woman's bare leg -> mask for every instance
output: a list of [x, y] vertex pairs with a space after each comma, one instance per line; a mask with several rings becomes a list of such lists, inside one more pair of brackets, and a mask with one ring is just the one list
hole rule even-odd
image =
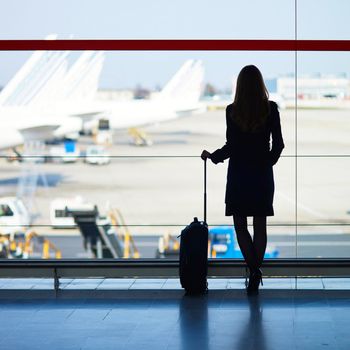
[[234, 215], [233, 217], [234, 225], [236, 233], [238, 243], [245, 260], [248, 266], [251, 271], [255, 271], [259, 267], [256, 255], [256, 253], [252, 238], [248, 230], [247, 221], [247, 217], [243, 216], [238, 216]]
[[263, 261], [266, 249], [267, 241], [266, 216], [254, 216], [253, 221], [254, 234], [253, 239], [253, 244], [255, 249], [258, 269], [261, 265]]

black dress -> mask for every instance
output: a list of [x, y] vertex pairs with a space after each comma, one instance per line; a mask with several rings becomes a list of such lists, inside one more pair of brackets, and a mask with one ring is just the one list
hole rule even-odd
[[[225, 201], [226, 205], [225, 216], [235, 215], [240, 216], [274, 216], [273, 203], [274, 189], [273, 166], [278, 160], [284, 147], [280, 123], [280, 118], [276, 102], [270, 101], [270, 112], [264, 127], [258, 131], [252, 132], [245, 132], [241, 130], [232, 117], [234, 112], [234, 108], [233, 104], [228, 105], [226, 109], [226, 144], [221, 148], [212, 153], [211, 160], [216, 164], [229, 158]], [[272, 146], [270, 150], [270, 135], [272, 135]]]

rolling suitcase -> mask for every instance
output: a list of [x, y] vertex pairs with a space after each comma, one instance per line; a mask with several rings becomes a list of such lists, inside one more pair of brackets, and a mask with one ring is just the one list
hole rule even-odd
[[179, 273], [181, 285], [186, 291], [187, 294], [202, 294], [207, 292], [207, 274], [208, 240], [208, 227], [206, 221], [207, 202], [206, 193], [206, 159], [204, 162], [204, 221], [199, 221], [197, 217], [194, 218], [194, 221], [184, 228], [181, 233], [180, 246]]

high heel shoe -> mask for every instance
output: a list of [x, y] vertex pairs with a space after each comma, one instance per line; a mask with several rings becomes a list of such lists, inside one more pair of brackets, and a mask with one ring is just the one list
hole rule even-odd
[[257, 269], [250, 274], [249, 281], [247, 288], [246, 288], [248, 296], [249, 295], [258, 294], [259, 290], [259, 288], [260, 282], [263, 286], [262, 273], [263, 272], [259, 269]]

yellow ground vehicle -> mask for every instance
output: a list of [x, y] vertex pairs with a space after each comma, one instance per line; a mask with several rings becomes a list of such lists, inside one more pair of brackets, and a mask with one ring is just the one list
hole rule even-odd
[[[40, 258], [47, 259], [52, 258], [61, 259], [61, 251], [48, 239], [44, 237], [39, 235], [34, 231], [31, 230], [24, 233], [6, 234], [0, 234], [0, 257], [3, 258], [17, 259]], [[38, 246], [35, 252], [34, 248], [34, 243]], [[40, 252], [38, 256], [38, 251]]]

